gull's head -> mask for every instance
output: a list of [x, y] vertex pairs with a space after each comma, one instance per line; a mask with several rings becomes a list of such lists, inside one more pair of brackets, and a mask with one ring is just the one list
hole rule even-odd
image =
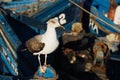
[[49, 19], [51, 20], [47, 21], [47, 25], [55, 28], [60, 27], [62, 27], [64, 30], [64, 27], [60, 25], [60, 24], [57, 18], [52, 18], [54, 19]]

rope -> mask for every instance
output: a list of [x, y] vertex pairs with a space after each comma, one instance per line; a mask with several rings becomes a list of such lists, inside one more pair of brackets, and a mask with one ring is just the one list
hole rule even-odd
[[120, 32], [120, 29], [119, 29], [108, 23], [102, 19], [96, 16], [85, 9], [73, 1], [72, 0], [68, 0], [79, 8], [81, 9], [90, 15], [91, 15], [97, 19], [98, 19], [106, 24], [116, 30]]
[[6, 11], [4, 9], [0, 8], [0, 12], [1, 11], [6, 15], [7, 15]]

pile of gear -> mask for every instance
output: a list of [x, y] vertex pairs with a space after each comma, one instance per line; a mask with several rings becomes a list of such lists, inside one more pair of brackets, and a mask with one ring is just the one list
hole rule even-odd
[[[119, 47], [118, 47], [120, 44], [120, 34], [116, 33], [112, 33], [108, 34], [104, 37], [100, 37], [95, 35], [91, 33], [85, 33], [85, 30], [84, 32], [80, 23], [78, 23], [77, 23], [77, 28], [74, 27], [76, 26], [73, 26], [72, 28], [72, 32], [68, 33], [66, 33], [62, 36], [63, 44], [63, 55], [68, 59], [69, 63], [74, 65], [75, 64], [77, 63], [79, 58], [81, 58], [82, 59], [84, 63], [84, 68], [80, 68], [84, 70], [83, 71], [87, 72], [91, 72], [91, 71], [95, 73], [96, 73], [97, 76], [103, 80], [107, 80], [108, 79], [106, 75], [106, 64], [108, 59], [109, 61], [109, 56], [112, 54], [117, 53], [115, 52], [120, 51]], [[82, 64], [80, 65], [78, 65], [80, 66], [78, 67], [83, 66]], [[78, 24], [79, 24], [79, 28], [78, 25]], [[74, 29], [76, 29], [78, 29], [76, 30]]]

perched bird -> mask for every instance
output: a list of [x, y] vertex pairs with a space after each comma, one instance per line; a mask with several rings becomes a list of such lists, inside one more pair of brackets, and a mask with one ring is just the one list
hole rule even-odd
[[[59, 41], [58, 41], [56, 32], [55, 28], [60, 27], [64, 28], [62, 27], [64, 26], [61, 26], [56, 18], [52, 18], [54, 19], [50, 19], [47, 23], [47, 29], [45, 33], [40, 35], [37, 35], [32, 38], [26, 42], [26, 47], [27, 47], [29, 51], [33, 53], [33, 55], [38, 55], [38, 59], [40, 64], [41, 72], [43, 72], [44, 73], [46, 69], [47, 58], [47, 54], [49, 54], [53, 52], [58, 47], [59, 43]], [[45, 59], [44, 66], [41, 66], [40, 57], [41, 54], [44, 54], [45, 55]], [[32, 48], [30, 48], [31, 45]]]

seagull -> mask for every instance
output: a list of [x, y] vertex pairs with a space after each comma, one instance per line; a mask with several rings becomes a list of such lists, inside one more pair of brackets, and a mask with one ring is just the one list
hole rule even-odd
[[[34, 54], [32, 55], [38, 55], [38, 59], [40, 66], [41, 73], [42, 71], [44, 73], [46, 69], [46, 67], [45, 67], [47, 63], [47, 55], [51, 53], [56, 50], [59, 45], [59, 43], [56, 32], [55, 28], [60, 27], [62, 27], [64, 30], [64, 27], [59, 24], [58, 19], [54, 18], [47, 21], [47, 29], [45, 33], [38, 35], [35, 36], [30, 39], [31, 41], [28, 40], [26, 43], [26, 47], [27, 47], [29, 52], [30, 51]], [[45, 55], [45, 57], [44, 66], [41, 65], [40, 56], [41, 54]], [[29, 50], [32, 49], [28, 47], [32, 46], [30, 47], [35, 46], [36, 48], [35, 47], [36, 50]], [[38, 48], [40, 49], [37, 49]]]

